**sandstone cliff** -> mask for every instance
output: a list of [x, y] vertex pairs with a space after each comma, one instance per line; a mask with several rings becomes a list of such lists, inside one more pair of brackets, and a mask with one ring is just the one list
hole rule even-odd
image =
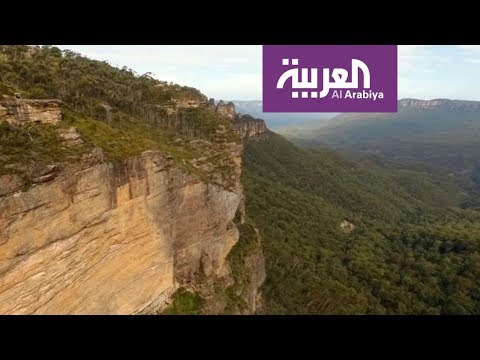
[[60, 109], [62, 102], [56, 99], [47, 100], [31, 99], [16, 99], [12, 100], [8, 100], [0, 101], [0, 121], [6, 121], [12, 124], [32, 123], [33, 122], [49, 124], [57, 124], [60, 119], [61, 121], [61, 114]]
[[[249, 244], [241, 230], [245, 221], [243, 188], [240, 181], [242, 144], [235, 124], [238, 118], [233, 104], [216, 104], [196, 89], [158, 81], [148, 76], [138, 76], [128, 69], [112, 68], [68, 51], [62, 53], [59, 49], [0, 46], [3, 69], [15, 80], [0, 83], [0, 133], [2, 151], [0, 155], [0, 314], [114, 314], [161, 313], [180, 292], [179, 287], [195, 292], [206, 301], [199, 313], [253, 313], [262, 307], [260, 287], [265, 275], [259, 238], [239, 257], [230, 256]], [[31, 75], [25, 77], [16, 65], [20, 59], [28, 70], [25, 74], [37, 74], [41, 68], [49, 68], [49, 76], [44, 77], [46, 91], [41, 94], [52, 100], [21, 99], [19, 93], [38, 94]], [[90, 86], [80, 89], [78, 85], [87, 75]], [[244, 138], [257, 131], [243, 131]], [[61, 58], [69, 60], [57, 66]]]
[[236, 120], [234, 124], [236, 128], [239, 132], [243, 138], [247, 138], [259, 140], [265, 140], [268, 136], [268, 130], [264, 121], [264, 120], [254, 118], [248, 115], [243, 115]]
[[222, 115], [224, 115], [232, 119], [234, 119], [236, 115], [235, 106], [233, 102], [229, 102], [226, 104], [221, 100], [220, 100], [216, 107], [216, 112]]
[[[174, 164], [171, 158], [156, 152], [148, 152], [122, 163], [103, 163], [61, 175], [55, 180], [3, 198], [0, 203], [0, 314], [42, 314], [51, 313], [74, 314], [128, 314], [138, 312], [149, 306], [160, 306], [179, 285], [194, 282], [197, 272], [213, 277], [222, 277], [228, 273], [228, 266], [225, 260], [231, 248], [238, 241], [239, 232], [233, 220], [243, 197], [242, 188], [238, 177], [234, 189], [230, 191], [219, 186], [206, 184], [197, 177], [187, 173]], [[241, 147], [234, 155], [239, 165]]]

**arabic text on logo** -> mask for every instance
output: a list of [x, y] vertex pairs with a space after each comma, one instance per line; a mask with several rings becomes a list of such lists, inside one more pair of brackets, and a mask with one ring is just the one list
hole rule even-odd
[[381, 112], [397, 112], [397, 50], [395, 46], [278, 46], [264, 46], [264, 87], [264, 111], [277, 112], [309, 112], [330, 111], [341, 112], [358, 111]]

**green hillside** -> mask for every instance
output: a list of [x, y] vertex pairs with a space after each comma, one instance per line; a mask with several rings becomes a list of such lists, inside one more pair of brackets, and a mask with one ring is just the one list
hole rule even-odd
[[[67, 163], [74, 164], [80, 162], [85, 154], [89, 153], [95, 148], [100, 148], [107, 160], [121, 160], [148, 150], [161, 150], [172, 155], [178, 164], [208, 180], [210, 172], [202, 171], [200, 166], [194, 166], [189, 161], [195, 158], [204, 158], [206, 162], [214, 165], [212, 172], [227, 172], [234, 167], [227, 150], [228, 142], [239, 142], [240, 138], [234, 129], [231, 120], [219, 115], [209, 106], [208, 99], [196, 89], [156, 80], [149, 73], [140, 75], [125, 67], [121, 69], [112, 66], [105, 62], [93, 60], [68, 50], [63, 51], [51, 46], [36, 47], [20, 46], [0, 46], [0, 100], [12, 99], [15, 93], [21, 93], [23, 98], [48, 99], [61, 99], [64, 104], [62, 108], [63, 120], [55, 126], [29, 124], [21, 127], [5, 123], [0, 124], [0, 173], [19, 173], [27, 186], [32, 168], [55, 163], [60, 167]], [[63, 128], [76, 127], [85, 144], [68, 147], [64, 145], [58, 133]], [[188, 103], [195, 103], [197, 107], [188, 107]]]
[[[247, 198], [247, 212], [261, 232], [267, 265], [267, 280], [264, 287], [268, 313], [387, 314], [461, 314], [480, 313], [480, 235], [480, 214], [472, 210], [462, 210], [457, 207], [460, 189], [446, 176], [417, 169], [404, 169], [367, 159], [361, 162], [351, 162], [329, 151], [302, 150], [274, 133], [267, 141], [248, 141], [244, 156], [244, 180]], [[350, 232], [341, 229], [341, 225], [345, 220], [356, 227]]]

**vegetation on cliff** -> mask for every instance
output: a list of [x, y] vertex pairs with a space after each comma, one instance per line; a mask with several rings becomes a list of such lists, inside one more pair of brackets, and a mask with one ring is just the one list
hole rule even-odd
[[162, 313], [164, 315], [197, 315], [201, 314], [201, 307], [204, 302], [204, 300], [198, 293], [190, 291], [182, 287], [178, 289], [175, 293], [173, 297], [172, 302]]
[[[0, 46], [0, 98], [10, 98], [19, 91], [26, 98], [57, 98], [63, 101], [63, 119], [58, 126], [47, 127], [33, 124], [19, 126], [4, 124], [0, 127], [1, 151], [0, 167], [2, 172], [21, 173], [26, 164], [33, 163], [37, 164], [59, 161], [77, 162], [86, 153], [97, 147], [102, 149], [107, 160], [121, 160], [138, 154], [145, 150], [159, 150], [172, 154], [178, 164], [199, 175], [206, 181], [212, 181], [228, 187], [234, 166], [229, 149], [231, 143], [239, 143], [240, 139], [233, 127], [231, 119], [216, 113], [208, 104], [207, 98], [196, 89], [155, 80], [150, 74], [139, 75], [127, 68], [118, 69], [105, 62], [93, 60], [70, 51], [48, 46], [39, 47], [25, 46]], [[74, 126], [82, 136], [84, 144], [68, 148], [54, 132], [60, 128], [66, 128]], [[222, 174], [221, 178], [209, 175]], [[202, 158], [201, 162], [192, 160]]]
[[[171, 286], [188, 283], [174, 294], [172, 303], [165, 314], [200, 314], [214, 291], [208, 287], [215, 280], [222, 308], [231, 313], [247, 312], [248, 301], [243, 300], [245, 287], [250, 285], [249, 279], [241, 278], [242, 273], [248, 274], [247, 266], [236, 254], [243, 255], [243, 245], [237, 246], [232, 259], [235, 275], [228, 278], [219, 268], [226, 254], [209, 249], [210, 241], [220, 248], [223, 233], [225, 241], [232, 241], [230, 217], [243, 196], [239, 182], [241, 137], [235, 129], [233, 112], [223, 113], [198, 90], [155, 80], [150, 74], [138, 75], [126, 68], [118, 69], [105, 62], [95, 61], [74, 53], [47, 46], [0, 46], [0, 100], [4, 100], [0, 105], [0, 199], [8, 210], [5, 216], [9, 229], [5, 243], [17, 245], [13, 239], [21, 238], [19, 257], [37, 250], [29, 241], [54, 241], [71, 239], [70, 229], [81, 242], [93, 235], [101, 246], [114, 237], [118, 248], [125, 249], [125, 243], [138, 242], [140, 238], [149, 244], [172, 241], [154, 250], [165, 251], [173, 264], [175, 253], [202, 243], [198, 253], [182, 253], [182, 273], [176, 271]], [[22, 220], [17, 218], [18, 205], [8, 207], [8, 200], [21, 197], [18, 203], [25, 205], [29, 201], [57, 205], [65, 201], [66, 205], [52, 215], [48, 232], [36, 232], [34, 237], [18, 233], [11, 224]], [[122, 218], [112, 227], [121, 229], [119, 234], [96, 228], [100, 233], [92, 235], [84, 219], [96, 212], [105, 214], [105, 223], [115, 218], [119, 202], [98, 200], [111, 194], [122, 201], [122, 211], [132, 205], [129, 219]], [[106, 170], [86, 183], [96, 188], [93, 198], [69, 200], [77, 189], [78, 180], [90, 171], [76, 171], [102, 161], [115, 162], [114, 166], [101, 166], [94, 168]], [[95, 305], [89, 308], [109, 312], [132, 310], [131, 306], [136, 305], [145, 292], [163, 291], [145, 281], [141, 291], [114, 305], [89, 298]], [[63, 101], [36, 101], [43, 104], [56, 103], [55, 120], [48, 124], [43, 119], [33, 118], [16, 93], [20, 93], [24, 99], [59, 99]], [[147, 150], [157, 150], [170, 155], [165, 163], [170, 167], [172, 161], [198, 177], [193, 178], [175, 170], [164, 180], [158, 173], [163, 171], [155, 155], [126, 160]], [[146, 187], [139, 186], [124, 198], [115, 190], [117, 175], [136, 175], [145, 176]], [[129, 253], [129, 261], [122, 268], [132, 266], [121, 275], [140, 277], [135, 275], [149, 259]], [[72, 255], [79, 266], [98, 259], [92, 250], [86, 255]], [[111, 298], [98, 293], [118, 293], [116, 286], [123, 287], [121, 280], [111, 286], [104, 286], [95, 293], [100, 297]], [[150, 201], [144, 210], [134, 199], [147, 196], [157, 199], [154, 207]], [[41, 216], [29, 212], [29, 218], [36, 226], [45, 227]], [[168, 226], [170, 220], [172, 232], [165, 237], [154, 229], [158, 226]], [[61, 229], [57, 222], [69, 211], [78, 212], [62, 222]], [[137, 166], [144, 162], [155, 166], [155, 171]], [[210, 277], [203, 274], [201, 266], [207, 267], [211, 262]], [[79, 293], [85, 289], [81, 286], [73, 301], [84, 302]], [[98, 260], [99, 267], [104, 267], [112, 258]], [[41, 183], [46, 186], [26, 191], [30, 185]], [[53, 181], [59, 172], [66, 169], [62, 178]], [[169, 186], [164, 190], [153, 178]], [[213, 188], [202, 183], [217, 184], [223, 188]], [[142, 210], [152, 216], [137, 216]], [[82, 309], [81, 305], [73, 304], [74, 311]], [[52, 286], [51, 281], [46, 279], [44, 287]], [[146, 232], [137, 238], [135, 230]], [[42, 265], [49, 274], [50, 264]], [[166, 195], [161, 192], [168, 191], [168, 201], [163, 202]], [[30, 312], [32, 308], [23, 307], [21, 311]], [[61, 190], [48, 192], [50, 187]], [[67, 271], [77, 271], [72, 265]], [[63, 186], [71, 177], [73, 182]], [[195, 280], [189, 278], [195, 272]], [[165, 281], [161, 286], [169, 286]]]

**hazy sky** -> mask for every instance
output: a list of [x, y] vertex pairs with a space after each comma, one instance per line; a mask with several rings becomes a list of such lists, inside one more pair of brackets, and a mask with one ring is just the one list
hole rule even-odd
[[[63, 49], [69, 49], [83, 54], [91, 58], [108, 61], [112, 65], [120, 67], [126, 66], [140, 74], [151, 72], [158, 79], [195, 87], [208, 96], [216, 99], [239, 100], [260, 100], [262, 96], [261, 70], [262, 49], [260, 45], [152, 45], [148, 46], [132, 45], [59, 45]], [[445, 98], [471, 100], [480, 100], [480, 46], [470, 45], [433, 46], [419, 45], [399, 46], [399, 98], [409, 97], [422, 99]]]

